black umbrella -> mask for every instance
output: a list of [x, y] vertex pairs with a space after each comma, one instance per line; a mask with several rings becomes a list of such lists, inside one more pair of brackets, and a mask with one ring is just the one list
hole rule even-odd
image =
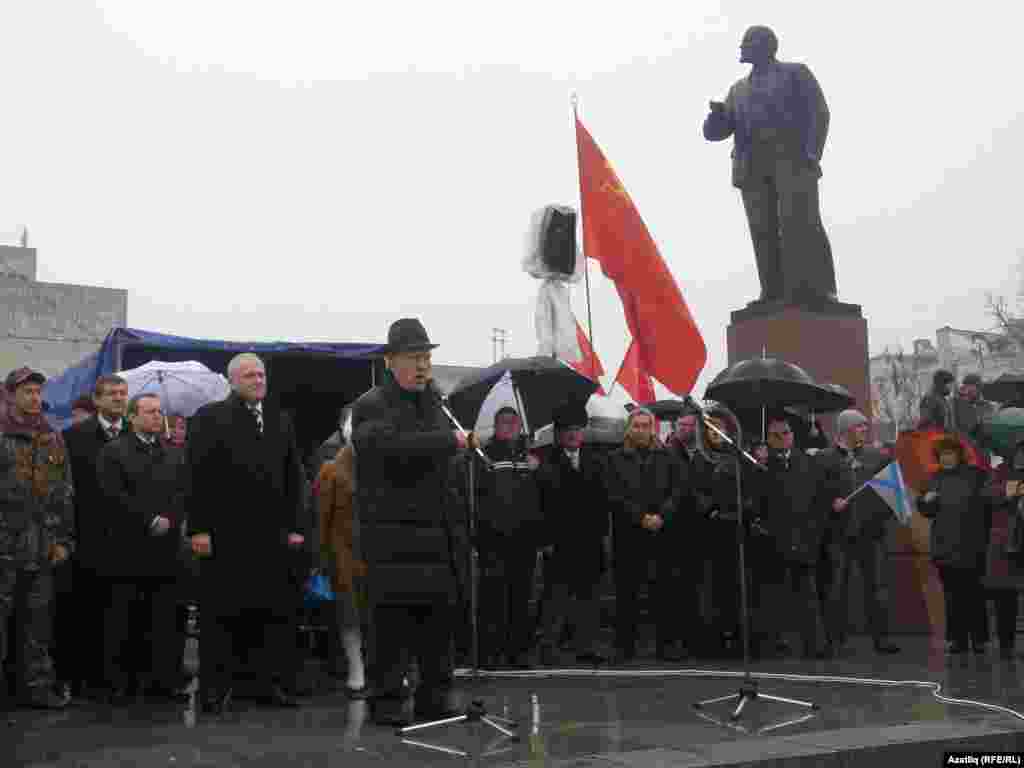
[[555, 409], [569, 398], [584, 404], [597, 389], [597, 383], [579, 373], [560, 360], [549, 357], [531, 357], [527, 358], [508, 358], [464, 378], [453, 388], [448, 397], [449, 406], [462, 424], [471, 425], [476, 423], [482, 405], [494, 386], [508, 373], [511, 379], [524, 422], [531, 431], [552, 422]]
[[755, 358], [738, 362], [721, 372], [708, 387], [705, 394], [705, 399], [720, 401], [735, 409], [756, 407], [773, 408], [799, 404], [817, 412], [830, 412], [848, 407], [853, 401], [848, 393], [844, 394], [817, 384], [809, 374], [797, 365], [774, 358]]
[[831, 383], [826, 383], [818, 386], [835, 396], [833, 400], [824, 402], [826, 407], [817, 408], [804, 404], [793, 406], [787, 406], [784, 410], [804, 416], [811, 412], [819, 414], [837, 412], [851, 407], [856, 403], [856, 399], [850, 394], [848, 390], [840, 385]]
[[1000, 403], [1007, 403], [1018, 402], [1024, 399], [1024, 374], [1004, 374], [992, 381], [982, 385], [982, 394], [984, 398]]

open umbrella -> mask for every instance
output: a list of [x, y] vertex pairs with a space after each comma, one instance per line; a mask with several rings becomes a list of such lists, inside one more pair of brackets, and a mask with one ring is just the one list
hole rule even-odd
[[493, 389], [508, 376], [517, 408], [523, 419], [525, 431], [530, 432], [553, 421], [553, 413], [560, 404], [569, 399], [585, 402], [597, 389], [597, 383], [579, 373], [562, 361], [549, 357], [531, 357], [527, 358], [507, 358], [493, 365], [471, 374], [455, 385], [448, 397], [448, 403], [454, 414], [462, 424], [476, 424], [482, 407]]
[[[587, 401], [586, 408], [588, 416], [588, 423], [584, 430], [584, 441], [589, 444], [621, 446], [625, 435], [626, 416], [628, 405], [618, 405], [606, 397], [595, 394]], [[537, 429], [534, 443], [538, 448], [553, 444], [553, 425], [549, 423]]]
[[990, 382], [983, 384], [982, 389], [982, 394], [984, 398], [1000, 403], [1012, 403], [1021, 401], [1024, 397], [1024, 374], [1012, 374], [1008, 373], [1002, 375]]
[[1016, 443], [1024, 439], [1024, 408], [1008, 407], [1002, 409], [989, 420], [983, 423], [981, 427], [982, 439], [983, 444], [997, 455], [1008, 461], [1012, 459], [1015, 452]]
[[137, 368], [117, 373], [127, 382], [129, 398], [142, 394], [152, 394], [160, 397], [164, 411], [190, 417], [206, 403], [224, 400], [230, 393], [230, 385], [223, 375], [211, 371], [208, 367], [197, 361], [175, 362], [152, 361]]
[[829, 412], [849, 407], [854, 401], [848, 392], [832, 385], [828, 387], [817, 384], [809, 374], [797, 365], [775, 358], [755, 358], [738, 362], [718, 374], [706, 390], [705, 398], [722, 402], [734, 409], [773, 408], [797, 405], [818, 412]]
[[926, 489], [929, 477], [939, 469], [938, 459], [935, 455], [935, 446], [940, 440], [952, 438], [959, 441], [964, 451], [965, 463], [989, 471], [991, 466], [986, 455], [967, 437], [961, 433], [947, 433], [939, 429], [927, 429], [902, 432], [897, 440], [895, 452], [905, 480], [909, 486], [922, 493]]

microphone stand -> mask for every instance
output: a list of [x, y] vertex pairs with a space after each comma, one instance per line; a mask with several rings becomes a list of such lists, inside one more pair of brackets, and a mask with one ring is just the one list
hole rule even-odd
[[[479, 585], [479, 553], [476, 540], [477, 525], [476, 460], [469, 456], [467, 464], [468, 529], [470, 550], [470, 603], [472, 678], [475, 685], [480, 678], [479, 669], [478, 593]], [[517, 738], [517, 734], [509, 728], [516, 728], [516, 723], [508, 718], [489, 715], [482, 699], [472, 699], [464, 713], [450, 717], [403, 727], [398, 730], [400, 736], [437, 727], [465, 723], [482, 723], [502, 734], [501, 740]], [[448, 407], [447, 399], [434, 390], [441, 409], [454, 426], [469, 440], [469, 435]], [[403, 738], [408, 745], [438, 750], [454, 754], [466, 754]], [[494, 463], [477, 445], [476, 453], [487, 469], [493, 471]], [[497, 753], [489, 751], [488, 755]]]
[[[695, 702], [694, 708], [700, 710], [707, 706], [727, 701], [734, 701], [736, 706], [729, 719], [734, 723], [738, 721], [748, 704], [759, 699], [788, 704], [812, 710], [819, 709], [815, 703], [759, 693], [757, 680], [750, 673], [750, 634], [745, 541], [746, 537], [741, 476], [744, 459], [760, 471], [766, 470], [752, 455], [742, 449], [725, 431], [718, 428], [698, 403], [689, 396], [685, 399], [701, 416], [702, 422], [728, 445], [732, 451], [732, 458], [735, 463], [736, 499], [737, 503], [737, 539], [740, 583], [741, 625], [744, 676], [741, 681], [738, 693], [731, 694]], [[739, 432], [739, 422], [733, 417]]]

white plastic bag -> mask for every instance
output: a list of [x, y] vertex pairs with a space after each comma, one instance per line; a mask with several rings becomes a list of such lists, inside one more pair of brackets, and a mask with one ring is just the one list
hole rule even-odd
[[564, 282], [552, 280], [544, 280], [539, 288], [536, 308], [535, 323], [538, 342], [538, 356], [554, 356], [568, 363], [575, 363], [582, 358], [576, 333], [576, 321], [571, 309], [568, 288]]

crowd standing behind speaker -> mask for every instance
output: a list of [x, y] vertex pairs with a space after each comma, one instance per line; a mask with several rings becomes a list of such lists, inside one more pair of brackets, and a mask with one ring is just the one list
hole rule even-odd
[[[566, 401], [553, 413], [554, 445], [543, 457], [533, 451], [514, 407], [496, 412], [493, 439], [485, 445], [449, 424], [432, 381], [431, 342], [420, 322], [406, 317], [390, 326], [384, 381], [350, 405], [350, 427], [339, 431], [316, 472], [317, 548], [335, 594], [328, 667], [349, 698], [369, 697], [376, 722], [398, 724], [457, 713], [452, 668], [467, 658], [470, 471], [478, 497], [475, 544], [479, 553], [481, 662], [485, 668], [628, 663], [643, 656], [649, 627], [659, 661], [738, 657], [741, 623], [737, 539], [745, 539], [754, 655], [789, 654], [792, 635], [806, 659], [833, 658], [846, 652], [853, 570], [859, 570], [872, 646], [879, 655], [900, 652], [889, 638], [886, 536], [893, 523], [889, 509], [871, 493], [854, 493], [891, 458], [867, 443], [867, 419], [855, 409], [838, 414], [833, 445], [818, 422], [783, 411], [766, 417], [766, 440], [746, 444], [757, 462], [737, 465], [717, 433], [738, 434], [725, 412], [683, 413], [665, 444], [656, 437], [656, 416], [643, 407], [631, 411], [621, 447], [608, 451], [585, 442], [586, 411], [583, 402]], [[128, 400], [128, 385], [117, 376], [99, 376], [92, 397], [75, 405], [75, 423], [61, 436], [42, 418], [42, 374], [23, 367], [6, 377], [0, 424], [0, 650], [9, 678], [0, 689], [35, 707], [60, 708], [78, 696], [124, 705], [137, 696], [180, 697], [183, 684], [180, 603], [198, 597], [202, 617], [200, 699], [206, 713], [223, 713], [236, 692], [278, 706], [295, 707], [299, 656], [296, 639], [308, 562], [301, 551], [310, 532], [307, 488], [290, 418], [268, 401], [266, 369], [255, 355], [239, 355], [227, 367], [233, 394], [186, 420], [149, 395]], [[940, 427], [952, 436], [935, 446], [939, 468], [918, 503], [931, 522], [931, 554], [945, 593], [950, 653], [985, 652], [989, 642], [986, 598], [994, 599], [1000, 655], [1012, 657], [1020, 591], [1024, 588], [1024, 439], [994, 479], [967, 463], [958, 433], [974, 437], [993, 410], [969, 376], [954, 396], [953, 375], [941, 371], [921, 405], [922, 427]], [[615, 617], [606, 635], [602, 597], [613, 584]], [[480, 447], [497, 468], [488, 468], [472, 451]], [[544, 582], [540, 601], [532, 601], [538, 573]]]

